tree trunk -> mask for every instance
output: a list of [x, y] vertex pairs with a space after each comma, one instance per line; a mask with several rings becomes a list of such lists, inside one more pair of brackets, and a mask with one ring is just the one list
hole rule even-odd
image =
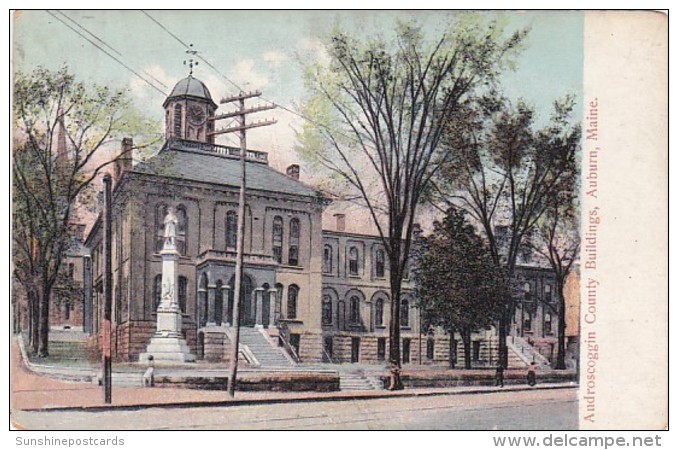
[[31, 289], [27, 293], [29, 306], [29, 346], [32, 355], [37, 355], [39, 346], [39, 302], [37, 292]]
[[47, 287], [43, 287], [42, 294], [39, 300], [39, 338], [38, 357], [45, 357], [49, 355], [48, 343], [49, 335], [49, 315], [50, 289]]
[[390, 379], [389, 383], [388, 390], [402, 390], [404, 387], [401, 378], [400, 330], [400, 293], [401, 287], [399, 274], [401, 269], [399, 266], [399, 256], [395, 257], [389, 255], [389, 261], [391, 265], [390, 281], [391, 293], [391, 310], [389, 328]]
[[450, 332], [449, 355], [449, 367], [453, 369], [455, 368], [456, 358], [457, 354], [456, 349], [457, 351], [457, 342], [454, 335], [454, 331]]
[[463, 343], [464, 351], [464, 369], [472, 369], [471, 358], [471, 334], [469, 329], [461, 329], [461, 335]]
[[559, 276], [556, 282], [557, 286], [558, 300], [558, 307], [559, 311], [558, 318], [558, 342], [557, 359], [555, 369], [560, 370], [566, 369], [565, 357], [566, 351], [565, 346], [566, 316], [566, 309], [564, 293], [564, 280]]
[[506, 307], [502, 313], [499, 323], [498, 338], [498, 353], [499, 361], [504, 367], [508, 367], [508, 347], [507, 345], [508, 327], [510, 323], [510, 319], [507, 314]]

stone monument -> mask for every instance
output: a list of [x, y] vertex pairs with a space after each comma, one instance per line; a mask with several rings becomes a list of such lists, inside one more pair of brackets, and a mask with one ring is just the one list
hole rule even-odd
[[164, 244], [160, 254], [162, 258], [162, 277], [161, 300], [157, 310], [157, 321], [156, 332], [152, 337], [145, 353], [140, 354], [139, 361], [145, 363], [150, 355], [155, 362], [193, 362], [197, 359], [191, 352], [181, 333], [182, 323], [182, 314], [178, 302], [178, 292], [176, 288], [178, 284], [177, 263], [179, 256], [176, 246], [176, 227], [178, 220], [172, 207], [169, 207], [164, 222]]

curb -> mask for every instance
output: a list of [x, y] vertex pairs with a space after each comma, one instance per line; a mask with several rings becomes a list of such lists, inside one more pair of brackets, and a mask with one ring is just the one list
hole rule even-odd
[[530, 387], [524, 386], [513, 388], [502, 388], [488, 387], [483, 389], [471, 390], [449, 391], [432, 392], [430, 391], [418, 392], [414, 390], [393, 392], [387, 391], [382, 393], [369, 391], [369, 394], [351, 394], [331, 396], [260, 399], [238, 399], [222, 401], [204, 401], [165, 403], [154, 403], [131, 405], [80, 406], [34, 408], [23, 409], [22, 411], [31, 412], [71, 412], [75, 411], [86, 412], [127, 411], [152, 408], [183, 408], [247, 406], [251, 405], [270, 404], [353, 401], [358, 400], [365, 401], [400, 397], [407, 398], [458, 395], [467, 395], [490, 394], [500, 392], [520, 392], [534, 390], [548, 390], [577, 389], [579, 385], [562, 384], [560, 385], [545, 385], [537, 387]]

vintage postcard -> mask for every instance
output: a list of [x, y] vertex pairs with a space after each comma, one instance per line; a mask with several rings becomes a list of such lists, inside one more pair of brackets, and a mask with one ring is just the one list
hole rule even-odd
[[[668, 14], [649, 11], [348, 11], [32, 10], [12, 12], [11, 73], [12, 198], [10, 427], [19, 430], [666, 430], [668, 424]], [[109, 441], [61, 443], [65, 435], [27, 435], [17, 436], [19, 445], [134, 445], [138, 435], [68, 436]], [[589, 445], [573, 435], [541, 435], [538, 445]]]

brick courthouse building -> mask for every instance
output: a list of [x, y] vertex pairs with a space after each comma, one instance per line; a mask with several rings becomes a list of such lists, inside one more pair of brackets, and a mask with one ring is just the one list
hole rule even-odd
[[[112, 254], [113, 266], [113, 346], [116, 359], [134, 361], [145, 349], [156, 326], [156, 308], [160, 301], [163, 222], [168, 207], [174, 207], [178, 220], [176, 244], [181, 255], [178, 264], [178, 297], [183, 316], [183, 333], [192, 352], [202, 358], [220, 361], [227, 353], [232, 321], [238, 200], [240, 180], [239, 149], [215, 144], [211, 134], [216, 106], [205, 84], [191, 76], [179, 81], [163, 105], [166, 112], [166, 143], [155, 157], [133, 166], [130, 159], [121, 159], [115, 167], [113, 194]], [[320, 193], [299, 180], [299, 166], [289, 166], [286, 175], [270, 168], [267, 153], [248, 149], [245, 231], [245, 250], [241, 324], [268, 336], [272, 345], [279, 342], [296, 358], [304, 362], [378, 362], [388, 359], [388, 324], [390, 309], [387, 258], [378, 237], [345, 232], [343, 215], [324, 231], [322, 217], [328, 202]], [[447, 362], [457, 349], [450, 350], [450, 338], [442, 333], [422, 334], [419, 328], [419, 315], [410, 280], [404, 280], [401, 321], [403, 362]], [[103, 296], [102, 217], [98, 218], [84, 244], [91, 250], [91, 277], [86, 274], [84, 330], [98, 336]], [[528, 323], [521, 315], [520, 334], [532, 333], [535, 339], [557, 335], [557, 320], [551, 315], [547, 326], [541, 306], [533, 309]], [[491, 362], [489, 333], [474, 336], [474, 360]], [[545, 289], [550, 275], [541, 270], [533, 289]], [[122, 143], [123, 152], [133, 145], [127, 138]]]

